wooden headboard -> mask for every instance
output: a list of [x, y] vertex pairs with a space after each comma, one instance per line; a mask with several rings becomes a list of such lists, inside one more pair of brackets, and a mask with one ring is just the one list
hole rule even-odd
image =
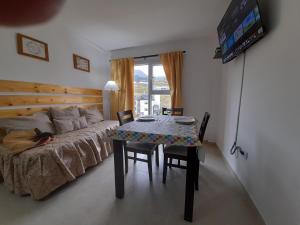
[[100, 111], [103, 112], [103, 98], [101, 90], [72, 87], [48, 84], [25, 82], [18, 81], [0, 80], [0, 118], [32, 115], [34, 113], [42, 111], [47, 111], [52, 106], [65, 108], [66, 107], [75, 105], [82, 108], [88, 108], [97, 106]]

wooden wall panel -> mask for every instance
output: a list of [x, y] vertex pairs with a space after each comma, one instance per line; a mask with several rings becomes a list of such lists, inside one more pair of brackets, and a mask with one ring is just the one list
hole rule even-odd
[[18, 106], [25, 105], [23, 106], [30, 105], [42, 105], [61, 104], [72, 104], [93, 103], [102, 103], [102, 98], [100, 97], [92, 97], [72, 96], [26, 96], [10, 95], [8, 96], [0, 96], [0, 106]]
[[[49, 107], [44, 107], [40, 108], [38, 107], [35, 107], [31, 108], [24, 108], [12, 109], [0, 110], [0, 118], [11, 118], [19, 116], [29, 116], [35, 113], [40, 112], [45, 112], [49, 111]], [[82, 108], [90, 108], [97, 107], [101, 113], [102, 111], [103, 113], [103, 106], [102, 104], [98, 104], [96, 105], [82, 105], [77, 107]], [[71, 106], [62, 106], [58, 108], [66, 108]], [[56, 105], [55, 107], [57, 107]]]
[[91, 95], [101, 96], [103, 91], [95, 89], [90, 89], [73, 87], [69, 87], [57, 85], [47, 84], [35, 83], [18, 81], [0, 80], [0, 92], [21, 92], [42, 93], [63, 94], [70, 94]]
[[[86, 108], [97, 107], [99, 111], [103, 112], [103, 99], [101, 90], [93, 89], [89, 89], [73, 87], [67, 87], [58, 85], [35, 83], [16, 81], [0, 80], [0, 118], [14, 117], [19, 116], [28, 116], [34, 113], [44, 111], [48, 111], [51, 106], [57, 107], [64, 108], [72, 106], [77, 106], [81, 108]], [[12, 95], [1, 95], [1, 92], [8, 92]], [[24, 92], [29, 94], [23, 95], [19, 92], [23, 93]], [[28, 93], [37, 93], [33, 95]]]

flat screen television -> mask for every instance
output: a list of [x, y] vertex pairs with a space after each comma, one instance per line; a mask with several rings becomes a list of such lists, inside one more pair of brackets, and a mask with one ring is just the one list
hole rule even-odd
[[230, 4], [223, 18], [218, 27], [218, 33], [219, 41], [222, 52], [222, 60], [224, 64], [232, 60], [243, 52], [250, 47], [264, 36], [264, 30], [261, 18], [259, 7], [257, 0], [233, 0]]

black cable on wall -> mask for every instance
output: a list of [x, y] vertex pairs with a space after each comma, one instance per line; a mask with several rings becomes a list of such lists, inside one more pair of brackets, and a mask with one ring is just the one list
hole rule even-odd
[[244, 154], [241, 147], [237, 145], [238, 136], [240, 120], [240, 116], [242, 101], [243, 94], [244, 82], [245, 72], [246, 56], [246, 52], [244, 52], [243, 55], [243, 62], [242, 77], [240, 93], [239, 104], [238, 111], [237, 122], [235, 138], [233, 146], [232, 146], [230, 151], [231, 155], [233, 155], [240, 152], [240, 153]]

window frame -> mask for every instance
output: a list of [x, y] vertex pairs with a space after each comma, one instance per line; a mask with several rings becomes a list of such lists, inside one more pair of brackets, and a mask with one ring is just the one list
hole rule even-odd
[[135, 62], [134, 66], [137, 66], [148, 65], [148, 115], [151, 115], [152, 113], [152, 96], [155, 95], [171, 95], [170, 90], [153, 90], [153, 67], [158, 65], [162, 65], [159, 60], [160, 59], [154, 58], [156, 59], [148, 59], [150, 58], [143, 60], [135, 60]]

